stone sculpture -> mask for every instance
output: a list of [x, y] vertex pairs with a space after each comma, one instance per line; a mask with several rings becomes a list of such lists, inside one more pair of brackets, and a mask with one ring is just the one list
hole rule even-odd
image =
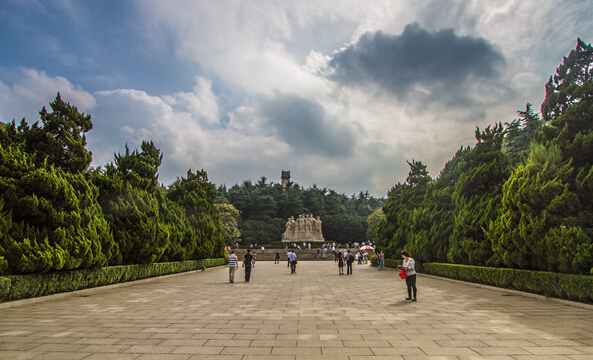
[[282, 242], [290, 243], [313, 242], [323, 242], [325, 241], [322, 234], [322, 222], [319, 217], [315, 218], [310, 214], [301, 214], [296, 221], [294, 217], [289, 218], [286, 224], [286, 229], [282, 236]]

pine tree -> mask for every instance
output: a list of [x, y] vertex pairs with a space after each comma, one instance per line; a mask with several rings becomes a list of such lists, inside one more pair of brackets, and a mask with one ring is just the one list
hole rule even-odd
[[500, 205], [502, 186], [510, 174], [510, 167], [507, 156], [500, 151], [504, 132], [501, 123], [492, 128], [488, 127], [482, 132], [477, 128], [476, 133], [477, 144], [464, 158], [464, 163], [459, 165], [462, 172], [458, 179], [453, 197], [455, 204], [455, 226], [450, 239], [451, 246], [448, 255], [449, 261], [456, 263], [486, 266], [492, 266], [498, 264], [499, 260], [495, 257], [490, 240], [486, 238], [484, 229], [488, 227], [489, 223], [497, 217]]

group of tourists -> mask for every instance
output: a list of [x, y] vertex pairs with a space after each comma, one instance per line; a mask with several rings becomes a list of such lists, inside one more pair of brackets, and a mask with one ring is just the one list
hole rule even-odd
[[[405, 249], [400, 253], [403, 260], [403, 264], [397, 267], [401, 271], [399, 276], [406, 281], [407, 288], [407, 294], [406, 301], [417, 301], [416, 273], [415, 268], [415, 261]], [[346, 265], [346, 275], [352, 275], [352, 265], [355, 261], [360, 259], [360, 251], [355, 255], [349, 250], [337, 252], [336, 260], [338, 264], [339, 275], [344, 275], [344, 265]], [[249, 282], [252, 268], [256, 265], [254, 257], [251, 253], [251, 249], [248, 249], [244, 256], [242, 266], [245, 271], [245, 282]], [[238, 267], [238, 257], [232, 249], [229, 258], [229, 281], [234, 284], [234, 279], [235, 273]], [[296, 274], [297, 256], [292, 248], [287, 254], [288, 268], [289, 266], [292, 274]], [[377, 263], [380, 270], [385, 270], [385, 260], [383, 250], [377, 254]], [[276, 252], [275, 263], [279, 263], [280, 259], [279, 252]]]

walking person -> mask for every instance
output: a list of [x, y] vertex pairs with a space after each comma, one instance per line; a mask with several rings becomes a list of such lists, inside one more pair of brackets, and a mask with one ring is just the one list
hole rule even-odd
[[238, 258], [233, 249], [230, 254], [228, 259], [229, 263], [229, 279], [230, 283], [234, 283], [234, 278], [236, 270], [238, 267]]
[[342, 256], [342, 252], [340, 251], [338, 255], [338, 263], [339, 275], [344, 275], [343, 270], [344, 264], [344, 260]]
[[275, 262], [273, 263], [278, 264], [280, 263], [280, 255], [278, 251], [277, 250], [275, 257]]
[[253, 262], [253, 256], [250, 254], [251, 250], [247, 248], [247, 252], [244, 256], [243, 265], [242, 265], [245, 269], [245, 282], [249, 282], [250, 280], [250, 276], [252, 268]]
[[292, 251], [288, 254], [289, 258], [290, 266], [291, 270], [291, 274], [296, 274], [296, 266], [297, 262], [296, 257], [297, 257], [293, 250], [290, 250]]
[[401, 267], [406, 270], [407, 276], [405, 280], [406, 281], [408, 297], [405, 300], [417, 301], [416, 273], [415, 268], [415, 263], [414, 259], [410, 257], [408, 251], [404, 250], [400, 252], [403, 259], [403, 263]]
[[352, 263], [354, 262], [355, 258], [355, 256], [351, 254], [351, 250], [347, 250], [346, 257], [347, 275], [351, 275], [352, 273]]

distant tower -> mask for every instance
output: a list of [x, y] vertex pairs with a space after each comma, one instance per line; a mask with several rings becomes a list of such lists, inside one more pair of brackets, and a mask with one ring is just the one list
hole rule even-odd
[[281, 175], [281, 183], [283, 188], [286, 188], [290, 181], [290, 171], [286, 171], [282, 170]]

